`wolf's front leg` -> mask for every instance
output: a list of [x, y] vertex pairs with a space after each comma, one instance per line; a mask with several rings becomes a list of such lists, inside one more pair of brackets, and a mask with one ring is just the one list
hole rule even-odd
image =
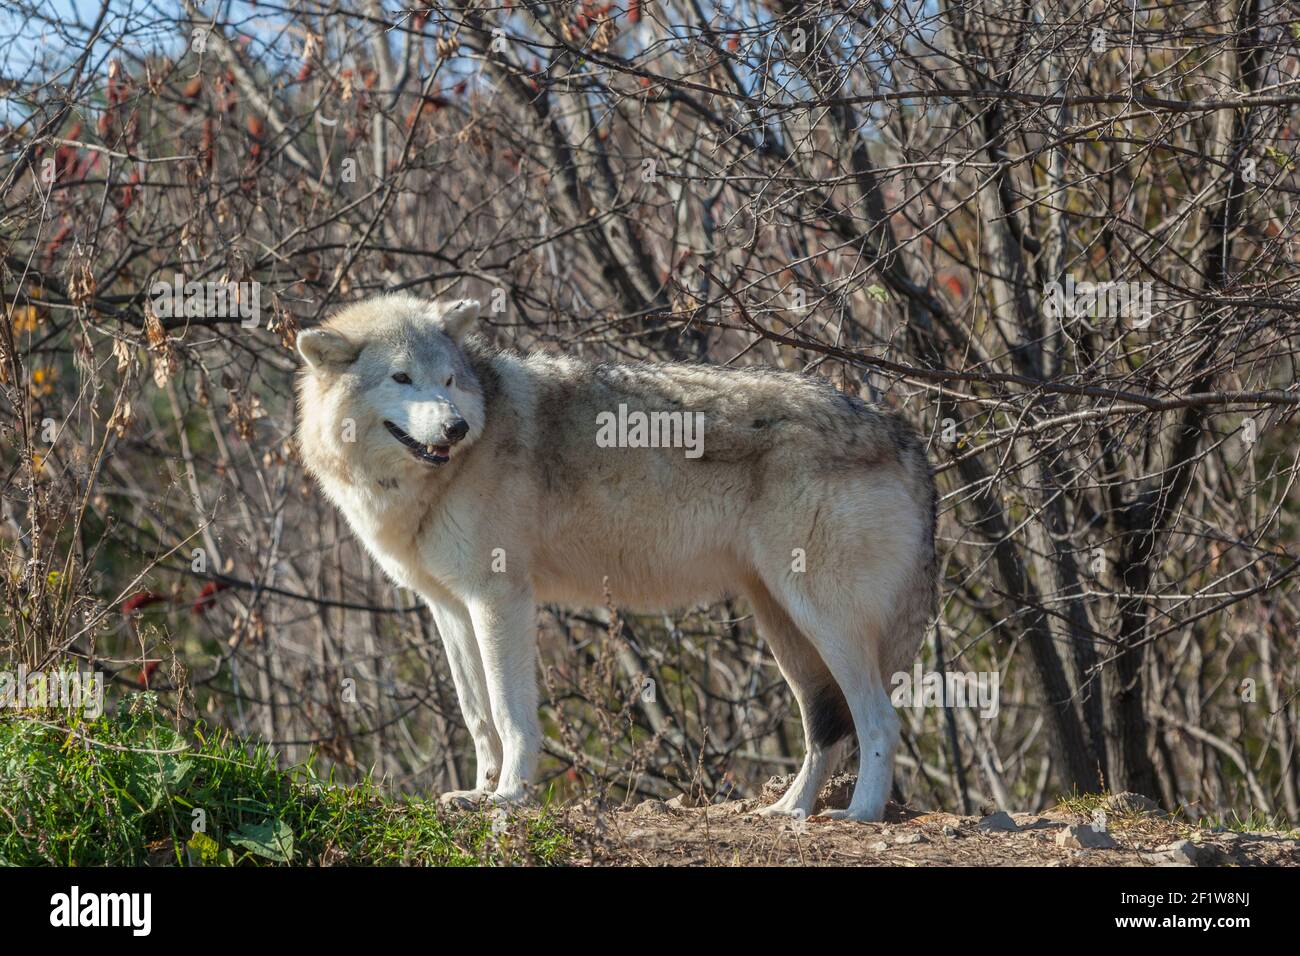
[[448, 792], [441, 795], [440, 800], [445, 803], [468, 804], [487, 798], [499, 780], [502, 762], [502, 743], [493, 722], [490, 701], [482, 663], [470, 616], [466, 610], [451, 603], [429, 600], [428, 603], [446, 651], [462, 714], [474, 745], [476, 756], [476, 778], [473, 790]]
[[537, 647], [535, 608], [531, 592], [525, 589], [511, 589], [503, 593], [470, 603], [470, 615], [482, 659], [493, 721], [502, 742], [502, 762], [500, 778], [492, 800], [498, 803], [516, 803], [526, 800], [541, 743], [541, 732], [538, 712]]

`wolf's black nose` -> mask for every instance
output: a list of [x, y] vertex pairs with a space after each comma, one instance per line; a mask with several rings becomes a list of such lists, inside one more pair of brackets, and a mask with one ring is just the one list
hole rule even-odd
[[458, 418], [444, 426], [444, 436], [451, 442], [457, 442], [465, 437], [469, 429], [467, 422], [463, 419]]

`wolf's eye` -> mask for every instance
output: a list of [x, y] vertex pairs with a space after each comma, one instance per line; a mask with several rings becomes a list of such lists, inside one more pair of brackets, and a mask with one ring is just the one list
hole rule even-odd
[[412, 380], [408, 374], [404, 372], [398, 372], [393, 375], [391, 379], [400, 384], [411, 384]]
[[445, 383], [445, 387], [451, 387], [454, 382], [454, 374], [449, 376]]

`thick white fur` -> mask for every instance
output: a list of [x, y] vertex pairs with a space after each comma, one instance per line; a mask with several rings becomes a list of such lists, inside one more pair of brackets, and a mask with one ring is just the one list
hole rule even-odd
[[[478, 303], [437, 304], [396, 295], [359, 304], [299, 338], [306, 366], [300, 378], [299, 444], [306, 464], [388, 576], [428, 602], [444, 644], [478, 762], [474, 789], [444, 798], [512, 803], [526, 798], [541, 743], [538, 715], [536, 609], [539, 602], [594, 606], [604, 603], [606, 585], [618, 605], [666, 611], [736, 593], [748, 599], [804, 714], [807, 755], [796, 781], [770, 812], [808, 814], [841, 746], [815, 741], [809, 719], [827, 693], [844, 703], [861, 748], [859, 779], [849, 807], [832, 815], [879, 820], [888, 794], [899, 728], [884, 683], [914, 655], [934, 602], [933, 488], [920, 444], [896, 418], [868, 409], [807, 378], [782, 373], [746, 374], [702, 366], [618, 366], [602, 370], [566, 357], [489, 352], [465, 337]], [[595, 416], [616, 400], [705, 412], [704, 457], [692, 462], [678, 449], [597, 448]], [[419, 462], [381, 426], [388, 419], [420, 442], [436, 442], [445, 423], [460, 415], [470, 430], [441, 468]], [[405, 387], [390, 379], [400, 369], [415, 380]], [[343, 440], [350, 420], [355, 441]]]

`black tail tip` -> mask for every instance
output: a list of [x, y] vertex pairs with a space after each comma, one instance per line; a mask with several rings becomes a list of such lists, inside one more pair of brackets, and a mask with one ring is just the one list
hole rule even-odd
[[829, 748], [854, 731], [852, 716], [845, 697], [838, 685], [832, 682], [822, 687], [812, 702], [807, 717], [809, 738], [823, 749]]

